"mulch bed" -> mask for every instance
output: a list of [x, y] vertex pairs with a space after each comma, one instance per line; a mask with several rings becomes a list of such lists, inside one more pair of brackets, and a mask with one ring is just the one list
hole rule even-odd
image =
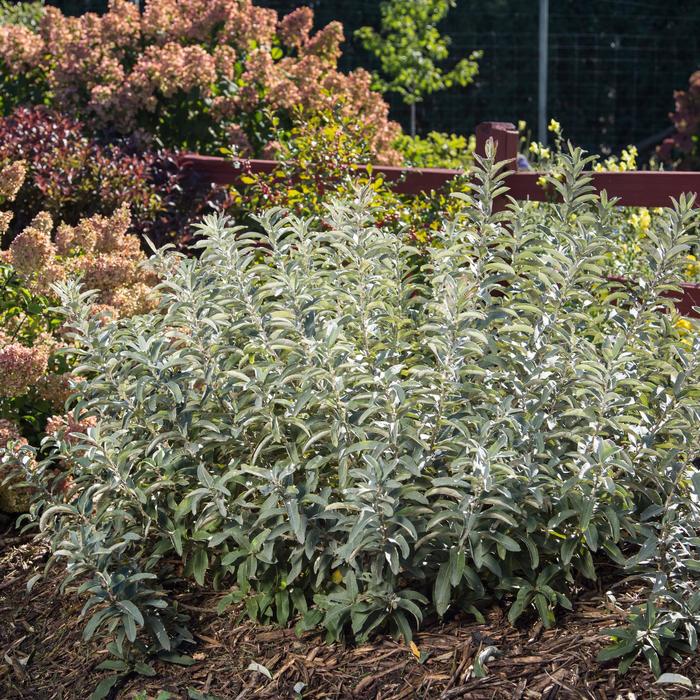
[[[617, 676], [614, 666], [597, 665], [594, 658], [604, 642], [597, 630], [620, 623], [623, 617], [613, 602], [603, 603], [604, 597], [592, 590], [576, 600], [575, 611], [564, 616], [556, 629], [545, 630], [537, 623], [519, 630], [510, 626], [499, 608], [490, 609], [484, 626], [462, 618], [429, 626], [416, 635], [415, 642], [427, 658], [421, 664], [405, 645], [385, 636], [360, 646], [327, 645], [319, 635], [309, 634], [297, 639], [293, 631], [237, 622], [235, 614], [217, 616], [216, 606], [220, 593], [196, 592], [181, 593], [179, 603], [192, 616], [190, 627], [198, 644], [190, 652], [196, 663], [188, 667], [156, 663], [156, 677], [133, 676], [113, 693], [112, 698], [155, 698], [160, 691], [169, 691], [172, 698], [204, 697], [208, 700], [320, 700], [371, 699], [375, 700], [452, 699], [486, 700], [554, 699], [631, 700], [653, 698], [700, 699], [700, 693], [676, 686], [658, 686], [646, 666], [637, 663], [625, 677]], [[106, 653], [81, 639], [84, 621], [77, 619], [83, 602], [74, 597], [60, 595], [56, 580], [39, 581], [28, 596], [25, 582], [41, 569], [48, 555], [43, 546], [7, 527], [0, 529], [0, 696], [1, 700], [86, 699], [105, 673], [92, 670]], [[474, 658], [488, 646], [496, 646], [499, 654], [487, 663], [488, 675], [484, 678], [473, 678]], [[670, 670], [700, 681], [700, 656], [695, 656]], [[626, 606], [634, 593], [615, 591], [618, 602]], [[272, 679], [258, 671], [247, 670], [253, 661], [268, 669]], [[294, 687], [303, 682], [301, 694], [295, 694]]]

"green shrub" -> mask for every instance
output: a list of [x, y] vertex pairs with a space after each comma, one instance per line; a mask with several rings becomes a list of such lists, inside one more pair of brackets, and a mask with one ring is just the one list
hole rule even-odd
[[437, 132], [432, 131], [426, 137], [403, 135], [395, 142], [395, 147], [402, 154], [407, 165], [411, 167], [422, 168], [432, 168], [465, 169], [471, 168], [476, 143], [474, 135], [468, 137], [461, 135]]
[[[653, 278], [655, 272], [643, 250], [642, 240], [648, 235], [655, 236], [655, 229], [665, 226], [664, 208], [630, 207], [615, 207], [609, 223], [610, 234], [613, 244], [605, 258], [605, 264], [611, 274], [636, 279]], [[538, 172], [547, 173], [551, 176], [558, 176], [559, 155], [566, 147], [561, 126], [556, 120], [551, 119], [548, 130], [552, 133], [553, 144], [550, 148], [531, 140], [531, 135], [523, 121], [519, 123], [521, 153], [525, 153], [531, 167]], [[622, 172], [637, 171], [637, 147], [629, 146], [622, 150], [620, 156], [610, 156], [594, 164], [592, 169], [597, 172]], [[688, 251], [683, 271], [685, 281], [697, 283], [700, 279], [697, 238]], [[535, 219], [546, 218], [551, 214], [543, 213], [547, 205], [532, 201], [525, 207]], [[547, 187], [553, 198], [558, 193], [547, 185], [547, 180], [543, 175], [538, 182], [543, 187]]]
[[[28, 475], [45, 492], [34, 508], [42, 530], [52, 543], [52, 560], [67, 563], [66, 580], [88, 595], [86, 638], [97, 630], [117, 636], [111, 651], [123, 654], [128, 642], [148, 651], [168, 650], [187, 635], [166, 593], [182, 576], [226, 592], [221, 604], [240, 603], [251, 618], [325, 628], [329, 639], [388, 630], [407, 639], [427, 615], [472, 611], [495, 599], [508, 607], [511, 622], [535, 611], [547, 627], [575, 589], [597, 580], [597, 567], [638, 579], [650, 592], [647, 609], [632, 619], [632, 642], [624, 640], [607, 655], [632, 659], [642, 650], [656, 671], [660, 654], [695, 647], [700, 595], [697, 590], [700, 476], [692, 464], [700, 435], [700, 341], [689, 349], [682, 343], [664, 292], [677, 284], [696, 210], [685, 196], [665, 216], [665, 225], [642, 242], [655, 276], [632, 297], [615, 289], [603, 271], [613, 205], [592, 192], [580, 150], [559, 157], [563, 181], [551, 178], [565, 200], [538, 223], [528, 223], [519, 204], [494, 214], [492, 200], [501, 191], [502, 175], [490, 160], [481, 163], [459, 219], [443, 227], [420, 269], [414, 267], [416, 249], [376, 224], [367, 187], [328, 208], [324, 226], [271, 209], [259, 219], [263, 234], [245, 232], [220, 215], [205, 218], [197, 260], [163, 252], [153, 262], [162, 275], [160, 312], [102, 325], [90, 314], [90, 294], [69, 283], [60, 287], [84, 380], [74, 401], [74, 419], [93, 417], [95, 427], [57, 436], [54, 456]], [[49, 475], [57, 459], [68, 465], [73, 483], [67, 494], [53, 495]]]
[[20, 25], [35, 30], [39, 27], [40, 22], [44, 12], [44, 4], [42, 0], [31, 2], [12, 2], [9, 0], [0, 0], [0, 25], [10, 24], [15, 25]]
[[[227, 212], [239, 218], [277, 206], [303, 217], [322, 217], [333, 199], [353, 198], [357, 184], [370, 186], [375, 195], [366, 203], [377, 215], [376, 225], [406, 238], [421, 246], [429, 242], [434, 232], [448, 219], [452, 219], [464, 204], [450, 196], [450, 192], [466, 187], [466, 176], [455, 178], [442, 188], [420, 197], [398, 194], [394, 188], [372, 169], [372, 155], [366, 143], [366, 129], [344, 115], [341, 102], [335, 109], [309, 114], [301, 110], [296, 111], [292, 130], [279, 133], [275, 151], [271, 155], [279, 164], [269, 173], [246, 172], [242, 178], [243, 185], [232, 190]], [[420, 140], [407, 137], [405, 143], [417, 144]], [[246, 161], [239, 162], [245, 171]]]

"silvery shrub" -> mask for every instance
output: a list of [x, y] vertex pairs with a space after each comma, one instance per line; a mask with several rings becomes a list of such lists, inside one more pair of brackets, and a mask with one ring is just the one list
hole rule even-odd
[[[76, 418], [95, 417], [96, 426], [43, 446], [52, 453], [29, 478], [43, 491], [33, 510], [57, 560], [66, 564], [64, 585], [88, 595], [86, 637], [99, 633], [155, 651], [172, 649], [189, 634], [170, 591], [186, 580], [221, 591], [221, 606], [236, 605], [251, 618], [306, 629], [321, 626], [330, 640], [388, 631], [407, 640], [424, 618], [466, 611], [480, 618], [484, 604], [503, 604], [513, 623], [537, 614], [548, 627], [582, 587], [595, 583], [600, 567], [641, 584], [645, 596], [603, 655], [629, 665], [640, 652], [659, 673], [659, 656], [695, 648], [700, 624], [698, 472], [693, 465], [700, 438], [700, 341], [680, 324], [669, 295], [677, 286], [697, 217], [691, 197], [681, 197], [642, 242], [650, 273], [630, 286], [606, 278], [613, 201], [594, 192], [586, 170], [591, 160], [574, 148], [559, 156], [559, 169], [549, 177], [562, 200], [533, 214], [529, 204], [513, 202], [502, 212], [493, 203], [505, 194], [505, 171], [490, 151], [479, 163], [460, 218], [446, 222], [427, 254], [379, 227], [370, 189], [358, 189], [354, 199], [330, 205], [323, 223], [272, 210], [259, 216], [260, 232], [243, 231], [224, 216], [212, 215], [201, 224], [197, 258], [160, 250], [153, 261], [162, 276], [160, 309], [148, 315], [106, 323], [90, 310], [91, 294], [70, 283], [60, 289], [82, 381], [71, 403]], [[68, 470], [72, 485], [66, 495], [50, 488], [57, 463]]]

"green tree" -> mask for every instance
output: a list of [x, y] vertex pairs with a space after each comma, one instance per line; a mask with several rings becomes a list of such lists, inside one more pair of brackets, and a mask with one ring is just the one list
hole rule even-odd
[[457, 85], [466, 86], [472, 82], [478, 71], [478, 61], [482, 52], [475, 51], [448, 70], [442, 66], [449, 56], [450, 37], [442, 36], [437, 26], [455, 5], [455, 0], [384, 0], [380, 6], [381, 20], [379, 32], [370, 26], [361, 27], [355, 34], [365, 48], [379, 59], [383, 76], [375, 75], [378, 86], [382, 91], [399, 93], [411, 111], [410, 129], [413, 137], [416, 133], [416, 105], [425, 95]]

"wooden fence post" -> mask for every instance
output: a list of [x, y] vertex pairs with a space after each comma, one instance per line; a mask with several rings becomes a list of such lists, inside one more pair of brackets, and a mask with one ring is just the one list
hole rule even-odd
[[[513, 124], [505, 122], [483, 122], [476, 126], [476, 155], [486, 156], [486, 145], [489, 139], [492, 139], [496, 147], [495, 162], [507, 161], [507, 169], [517, 171], [517, 161], [519, 141], [519, 133]], [[505, 210], [508, 200], [502, 194], [493, 201], [493, 213]]]
[[476, 126], [476, 155], [485, 156], [486, 152], [486, 144], [489, 138], [492, 138], [496, 146], [496, 161], [515, 161], [508, 166], [516, 170], [519, 141], [519, 134], [516, 128], [512, 123], [504, 122], [483, 122]]

